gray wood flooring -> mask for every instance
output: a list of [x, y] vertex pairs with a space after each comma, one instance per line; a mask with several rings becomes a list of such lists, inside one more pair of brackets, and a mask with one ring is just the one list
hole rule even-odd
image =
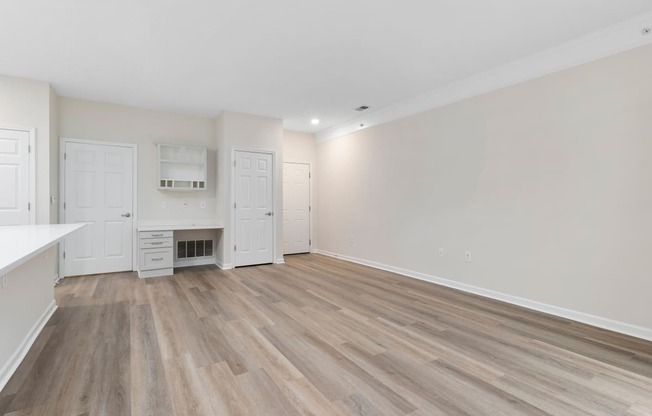
[[182, 269], [172, 277], [142, 280], [132, 273], [67, 278], [56, 289], [58, 309], [7, 386], [0, 393], [0, 415], [113, 415], [284, 415], [652, 415], [652, 343], [366, 267], [316, 255], [286, 256], [286, 265], [250, 267], [223, 272], [213, 266]]

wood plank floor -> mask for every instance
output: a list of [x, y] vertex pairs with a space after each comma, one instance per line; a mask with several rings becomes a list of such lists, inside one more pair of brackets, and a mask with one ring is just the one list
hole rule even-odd
[[286, 415], [652, 415], [652, 343], [643, 341], [373, 269], [317, 255], [286, 256], [287, 264], [221, 271], [213, 267], [187, 268], [171, 277], [142, 280], [132, 273], [67, 278], [55, 290], [60, 306], [0, 396], [0, 415], [112, 415]]

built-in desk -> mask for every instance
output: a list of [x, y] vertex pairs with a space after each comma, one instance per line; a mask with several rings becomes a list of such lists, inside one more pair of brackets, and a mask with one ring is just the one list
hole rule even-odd
[[[170, 224], [150, 224], [138, 226], [138, 244], [139, 260], [138, 273], [141, 278], [165, 276], [173, 274], [174, 266], [174, 231], [204, 230], [211, 230], [224, 229], [223, 225], [215, 223], [172, 223]], [[214, 253], [215, 248], [211, 247], [212, 252]]]

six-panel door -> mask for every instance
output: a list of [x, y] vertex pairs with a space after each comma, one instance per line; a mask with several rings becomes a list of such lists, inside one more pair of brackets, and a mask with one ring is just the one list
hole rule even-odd
[[65, 240], [65, 276], [123, 271], [132, 270], [133, 226], [133, 148], [116, 145], [92, 144], [68, 142], [65, 148], [65, 223], [87, 223], [85, 227]]
[[273, 247], [274, 243], [273, 228], [273, 160], [271, 154], [263, 153], [236, 151], [235, 182], [235, 243], [234, 252], [235, 266], [239, 266], [272, 263], [274, 258]]
[[24, 225], [30, 223], [29, 202], [29, 175], [30, 171], [28, 150], [30, 133], [28, 131], [9, 129], [0, 129], [0, 225]]
[[305, 253], [310, 252], [310, 165], [302, 163], [293, 163], [285, 162], [283, 168], [283, 254], [290, 254]]

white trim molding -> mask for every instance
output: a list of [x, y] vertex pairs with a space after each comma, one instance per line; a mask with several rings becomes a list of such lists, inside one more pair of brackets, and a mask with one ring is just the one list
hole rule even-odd
[[26, 356], [29, 350], [57, 308], [55, 301], [53, 300], [35, 324], [28, 333], [19, 346], [6, 363], [4, 363], [0, 369], [0, 391], [4, 388], [10, 379]]
[[643, 34], [643, 28], [652, 27], [652, 12], [650, 12], [578, 38], [571, 41], [499, 67], [447, 85], [412, 99], [406, 100], [355, 119], [315, 133], [317, 143], [356, 132], [357, 131], [420, 113], [540, 77], [624, 51], [652, 43], [652, 33]]
[[652, 341], [652, 329], [638, 326], [552, 305], [495, 291], [426, 274], [383, 264], [376, 262], [357, 258], [321, 250], [315, 249], [315, 253], [351, 262], [413, 278], [488, 298], [497, 300], [529, 309], [597, 327], [619, 333], [650, 341]]

